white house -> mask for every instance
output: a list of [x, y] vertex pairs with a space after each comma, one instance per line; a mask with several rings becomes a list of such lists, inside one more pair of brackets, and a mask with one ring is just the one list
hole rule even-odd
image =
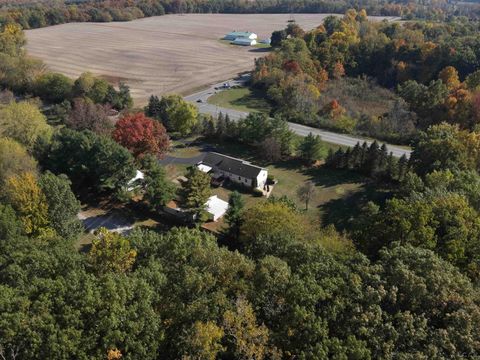
[[214, 152], [209, 152], [200, 163], [197, 164], [198, 169], [207, 173], [211, 173], [214, 178], [218, 178], [222, 177], [227, 178], [233, 182], [253, 189], [256, 188], [262, 190], [265, 188], [267, 181], [268, 173], [267, 169], [254, 165], [247, 161]]
[[254, 39], [244, 38], [235, 38], [231, 43], [231, 44], [243, 46], [255, 46], [257, 43], [258, 42]]
[[252, 32], [244, 31], [234, 31], [225, 35], [224, 38], [226, 40], [232, 40], [232, 41], [238, 38], [244, 38], [252, 40], [256, 40], [258, 35]]

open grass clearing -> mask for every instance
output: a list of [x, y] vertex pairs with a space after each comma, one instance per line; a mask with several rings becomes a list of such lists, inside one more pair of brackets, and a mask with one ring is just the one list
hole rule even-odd
[[240, 87], [218, 92], [207, 99], [209, 103], [221, 107], [233, 109], [246, 112], [259, 112], [269, 114], [272, 107], [270, 103], [266, 100], [264, 96], [260, 91], [244, 87]]

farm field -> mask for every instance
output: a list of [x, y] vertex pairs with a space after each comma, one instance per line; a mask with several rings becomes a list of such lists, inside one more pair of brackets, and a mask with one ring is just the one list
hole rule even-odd
[[[272, 31], [284, 28], [290, 18], [290, 14], [250, 14], [246, 15], [226, 14], [189, 14], [185, 15], [169, 15], [142, 19], [129, 22], [95, 23], [71, 23], [26, 31], [28, 53], [32, 56], [43, 60], [50, 69], [74, 78], [87, 70], [114, 83], [122, 81], [130, 86], [132, 95], [138, 105], [143, 105], [151, 94], [179, 93], [186, 94], [210, 84], [231, 78], [252, 68], [254, 59], [265, 54], [266, 49], [258, 48], [228, 46], [218, 40], [225, 34], [233, 30], [246, 30], [256, 32], [260, 38], [268, 38]], [[328, 14], [295, 14], [294, 18], [298, 24], [307, 30], [318, 26]]]

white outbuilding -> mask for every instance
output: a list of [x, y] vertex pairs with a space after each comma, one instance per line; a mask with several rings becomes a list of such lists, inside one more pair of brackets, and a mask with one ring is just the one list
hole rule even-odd
[[205, 205], [206, 205], [206, 211], [213, 216], [213, 221], [217, 221], [219, 218], [223, 217], [227, 210], [229, 206], [228, 202], [222, 200], [215, 195], [209, 198]]
[[226, 40], [232, 40], [232, 41], [238, 38], [244, 38], [252, 40], [256, 40], [258, 35], [252, 32], [244, 31], [234, 31], [225, 35], [224, 38]]
[[243, 38], [236, 38], [236, 39], [231, 42], [231, 43], [235, 45], [246, 46], [254, 46], [258, 43], [257, 42], [255, 39]]

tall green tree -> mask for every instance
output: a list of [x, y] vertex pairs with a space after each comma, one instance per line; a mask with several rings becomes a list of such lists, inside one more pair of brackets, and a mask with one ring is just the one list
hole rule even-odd
[[82, 232], [83, 227], [77, 216], [80, 209], [80, 203], [76, 198], [71, 189], [71, 183], [66, 175], [61, 175], [57, 176], [48, 171], [39, 177], [39, 186], [45, 195], [48, 208], [48, 217], [50, 225], [58, 235], [68, 239], [73, 239]]
[[242, 222], [242, 215], [244, 208], [245, 204], [243, 199], [241, 195], [238, 191], [235, 191], [230, 194], [228, 202], [229, 206], [225, 215], [225, 220], [228, 225], [228, 234], [234, 238], [234, 239], [238, 239], [240, 233], [240, 229]]
[[146, 156], [142, 161], [142, 167], [145, 174], [145, 190], [144, 199], [147, 200], [152, 209], [158, 210], [175, 197], [175, 186], [167, 179], [165, 170], [158, 162], [156, 158], [152, 156]]
[[299, 146], [300, 154], [301, 158], [308, 163], [312, 163], [323, 158], [327, 156], [327, 150], [323, 143], [318, 135], [314, 136], [311, 132], [305, 137], [303, 138]]
[[54, 137], [46, 159], [44, 160], [46, 167], [56, 174], [66, 174], [70, 179], [76, 189], [83, 189], [88, 188], [97, 192], [110, 192], [119, 190], [126, 187], [128, 181], [134, 177], [135, 173], [134, 159], [127, 149], [124, 148], [113, 140], [109, 138], [97, 135], [89, 131], [85, 131], [79, 132], [68, 129], [63, 129]]
[[160, 101], [160, 108], [161, 110], [159, 116], [168, 130], [180, 133], [182, 136], [186, 136], [191, 133], [197, 124], [198, 120], [198, 112], [195, 106], [187, 102], [179, 95], [168, 95], [162, 97]]
[[211, 195], [211, 189], [210, 185], [211, 179], [210, 175], [203, 172], [193, 166], [188, 168], [186, 175], [187, 181], [182, 182], [182, 203], [185, 208], [198, 215], [203, 210], [208, 199]]

